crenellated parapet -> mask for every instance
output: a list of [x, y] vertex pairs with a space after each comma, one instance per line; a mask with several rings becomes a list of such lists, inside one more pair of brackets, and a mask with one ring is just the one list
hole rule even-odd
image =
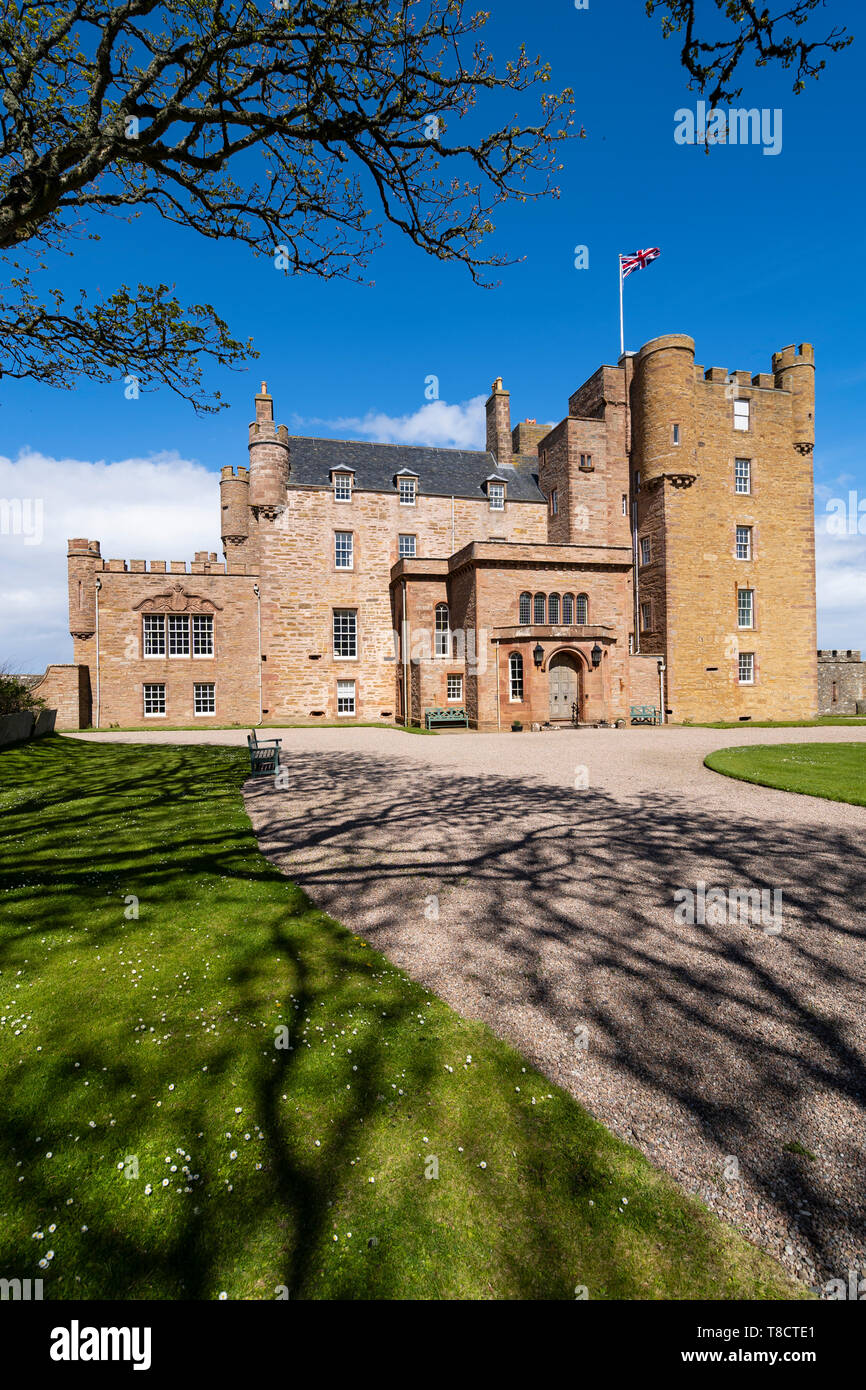
[[275, 426], [272, 398], [267, 391], [266, 383], [262, 382], [262, 388], [255, 398], [256, 417], [249, 427], [249, 506], [267, 516], [277, 515], [286, 505], [288, 484], [291, 470], [289, 437], [286, 425]]

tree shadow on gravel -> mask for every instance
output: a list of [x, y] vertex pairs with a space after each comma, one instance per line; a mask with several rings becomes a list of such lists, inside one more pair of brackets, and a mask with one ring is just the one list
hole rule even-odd
[[[772, 823], [656, 792], [621, 801], [604, 792], [570, 790], [525, 778], [470, 776], [401, 759], [333, 752], [286, 758], [292, 790], [280, 793], [269, 781], [247, 786], [247, 805], [263, 850], [320, 904], [467, 1015], [482, 1018], [555, 1080], [585, 1100], [575, 1060], [574, 1029], [588, 1028], [590, 1061], [600, 1068], [609, 1097], [589, 1107], [664, 1165], [667, 1101], [722, 1155], [738, 1157], [750, 1193], [781, 1211], [794, 1239], [829, 1278], [845, 1274], [840, 1262], [857, 1257], [849, 1233], [863, 1230], [866, 1047], [861, 1027], [866, 968], [866, 929], [860, 909], [864, 890], [863, 828]], [[698, 884], [726, 888], [782, 890], [780, 934], [747, 921], [687, 925], [674, 920], [675, 892]], [[635, 1107], [633, 1127], [627, 1118], [631, 1100], [650, 1094], [663, 1104]], [[719, 1172], [709, 1172], [706, 1184], [725, 1200]]]

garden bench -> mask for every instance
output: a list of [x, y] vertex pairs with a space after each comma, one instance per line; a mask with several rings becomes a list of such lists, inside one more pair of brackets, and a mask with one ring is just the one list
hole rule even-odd
[[661, 723], [660, 712], [656, 707], [644, 705], [636, 705], [630, 707], [630, 720], [632, 724], [651, 724], [653, 725]]
[[278, 771], [281, 740], [273, 740], [260, 743], [257, 738], [256, 731], [252, 730], [247, 738], [251, 767], [251, 776], [260, 776], [273, 775]]
[[450, 708], [436, 708], [426, 709], [425, 718], [426, 729], [430, 730], [433, 723], [452, 724], [460, 724], [468, 727], [468, 717], [464, 707], [454, 707]]

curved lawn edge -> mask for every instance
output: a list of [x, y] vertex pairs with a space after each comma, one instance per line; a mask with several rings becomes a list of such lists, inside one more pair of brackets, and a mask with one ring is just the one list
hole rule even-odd
[[866, 807], [866, 742], [845, 743], [810, 743], [734, 746], [713, 751], [704, 758], [704, 765], [710, 770], [727, 777], [796, 794]]

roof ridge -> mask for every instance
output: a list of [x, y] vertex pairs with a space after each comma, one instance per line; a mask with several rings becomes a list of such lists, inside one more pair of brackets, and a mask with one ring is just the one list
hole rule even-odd
[[309, 442], [322, 442], [336, 445], [345, 444], [357, 444], [368, 447], [375, 448], [430, 449], [440, 452], [447, 452], [465, 454], [474, 454], [480, 457], [492, 457], [489, 450], [458, 448], [449, 446], [408, 444], [369, 440], [337, 439], [320, 436], [288, 435], [288, 439], [297, 439]]

